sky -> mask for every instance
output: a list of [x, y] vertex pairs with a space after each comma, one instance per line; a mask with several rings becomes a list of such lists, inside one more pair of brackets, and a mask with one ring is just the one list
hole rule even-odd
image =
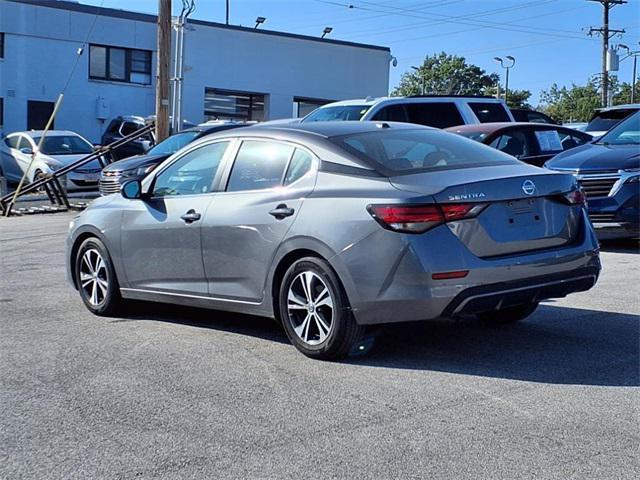
[[[530, 101], [534, 106], [538, 104], [540, 92], [555, 83], [559, 85], [583, 84], [601, 69], [601, 37], [588, 35], [589, 28], [602, 26], [602, 5], [592, 0], [268, 0], [230, 0], [230, 24], [253, 27], [257, 16], [267, 17], [264, 29], [319, 36], [326, 25], [333, 28], [329, 38], [386, 46], [398, 60], [397, 66], [390, 69], [390, 91], [397, 85], [402, 74], [423, 61], [425, 56], [441, 52], [463, 56], [470, 62], [489, 72], [504, 74], [494, 57], [514, 56], [517, 61], [510, 73], [509, 88], [530, 90], [533, 94]], [[624, 43], [634, 50], [640, 50], [640, 0], [628, 0], [627, 4], [614, 7], [611, 11], [610, 27], [627, 31], [611, 40], [612, 44]], [[158, 0], [81, 0], [81, 3], [156, 14]], [[220, 22], [225, 22], [225, 0], [195, 0], [196, 9], [191, 18]], [[628, 58], [620, 63], [619, 77], [621, 81], [631, 82], [633, 58]], [[182, 0], [173, 0], [174, 11], [179, 12]]]

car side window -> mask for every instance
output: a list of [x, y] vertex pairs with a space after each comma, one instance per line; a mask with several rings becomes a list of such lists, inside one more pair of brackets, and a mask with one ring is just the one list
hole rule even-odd
[[14, 149], [18, 149], [18, 144], [20, 137], [17, 135], [14, 136], [5, 138], [5, 144], [9, 147]]
[[408, 122], [409, 120], [407, 113], [403, 105], [390, 105], [383, 108], [374, 115], [371, 120], [378, 121], [387, 121]]
[[446, 128], [454, 126], [461, 125], [465, 123], [456, 105], [451, 102], [430, 102], [428, 103], [409, 103], [405, 105], [408, 112], [409, 122], [429, 126], [440, 128]]
[[124, 122], [121, 128], [121, 132], [123, 136], [127, 136], [133, 133], [138, 130], [141, 126], [135, 123], [131, 122]]
[[530, 149], [525, 136], [523, 132], [517, 131], [513, 131], [511, 132], [505, 133], [500, 136], [491, 142], [490, 146], [515, 157], [518, 158], [526, 157], [531, 155]]
[[264, 141], [244, 140], [241, 145], [235, 159], [227, 186], [227, 192], [257, 190], [271, 188], [281, 185], [285, 169], [294, 152], [294, 147], [276, 142]]
[[313, 163], [313, 158], [309, 153], [301, 149], [296, 149], [294, 154], [290, 162], [285, 176], [284, 185], [288, 185], [303, 177], [311, 168]]
[[563, 131], [558, 132], [563, 152], [564, 151], [582, 145], [588, 142], [587, 138], [577, 136]]
[[213, 191], [215, 177], [229, 142], [218, 142], [197, 148], [185, 154], [173, 163], [156, 177], [153, 191], [153, 195], [163, 197], [181, 195], [188, 195], [208, 193]]

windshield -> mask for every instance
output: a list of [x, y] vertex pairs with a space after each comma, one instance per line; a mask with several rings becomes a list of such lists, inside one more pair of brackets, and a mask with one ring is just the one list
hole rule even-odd
[[152, 148], [146, 154], [155, 155], [171, 155], [195, 139], [200, 132], [194, 131], [178, 133], [169, 137]]
[[[62, 155], [85, 154], [93, 153], [93, 146], [81, 137], [74, 135], [46, 135], [40, 150], [43, 154], [52, 155]], [[33, 140], [37, 146], [42, 138], [39, 136], [34, 136]]]
[[627, 118], [612, 129], [602, 137], [597, 143], [608, 145], [627, 145], [640, 144], [640, 111]]
[[334, 137], [330, 140], [345, 150], [361, 158], [386, 175], [411, 174], [420, 172], [500, 165], [511, 165], [519, 163], [516, 159], [484, 145], [455, 135], [436, 130], [399, 130], [385, 129], [385, 130]]
[[634, 111], [630, 110], [612, 110], [610, 111], [600, 112], [589, 122], [584, 131], [589, 132], [597, 131], [598, 132], [607, 131]]
[[302, 122], [325, 121], [359, 121], [370, 108], [368, 105], [350, 105], [348, 106], [344, 106], [322, 107], [315, 110], [302, 120]]

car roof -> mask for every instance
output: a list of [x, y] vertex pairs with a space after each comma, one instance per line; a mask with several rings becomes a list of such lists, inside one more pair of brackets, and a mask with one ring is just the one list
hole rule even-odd
[[502, 100], [493, 97], [476, 95], [415, 95], [411, 96], [385, 97], [371, 97], [338, 101], [329, 103], [318, 108], [322, 108], [340, 106], [371, 106], [383, 103], [429, 103], [433, 101], [475, 100], [480, 100], [484, 102], [498, 103], [502, 103]]
[[619, 110], [640, 110], [640, 104], [636, 103], [634, 104], [627, 104], [619, 105], [608, 107], [600, 108], [596, 109], [596, 113], [598, 113]]
[[492, 133], [499, 130], [512, 127], [543, 127], [548, 129], [559, 128], [568, 128], [558, 125], [545, 123], [527, 122], [489, 122], [487, 123], [463, 125], [446, 128], [446, 131], [458, 132], [462, 131], [467, 132]]
[[[76, 136], [84, 138], [76, 132], [64, 130], [50, 130], [46, 132], [47, 136], [54, 136], [69, 135]], [[30, 130], [28, 131], [14, 132], [9, 135], [20, 134], [29, 136], [32, 138], [37, 137], [41, 137], [45, 132], [44, 130]]]
[[395, 130], [413, 130], [417, 129], [430, 130], [438, 130], [433, 128], [420, 125], [400, 122], [364, 121], [328, 121], [324, 122], [312, 122], [285, 124], [257, 125], [241, 130], [243, 135], [249, 135], [259, 132], [267, 134], [275, 132], [306, 133], [328, 138], [344, 135], [348, 135], [378, 131], [382, 129], [391, 128]]

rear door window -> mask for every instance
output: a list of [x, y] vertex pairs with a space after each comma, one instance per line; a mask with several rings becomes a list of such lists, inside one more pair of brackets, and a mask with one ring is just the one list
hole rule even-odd
[[499, 122], [510, 122], [511, 119], [502, 104], [497, 102], [469, 102], [468, 104], [480, 123]]
[[390, 121], [405, 122], [409, 122], [409, 118], [406, 110], [404, 105], [390, 105], [383, 108], [374, 115], [370, 120], [381, 121]]
[[234, 162], [227, 186], [227, 192], [268, 189], [281, 185], [285, 170], [294, 152], [294, 147], [284, 144], [275, 142], [255, 140], [244, 140], [241, 145]]
[[507, 154], [519, 159], [524, 157], [531, 156], [533, 151], [527, 137], [523, 131], [517, 130], [512, 130], [502, 134], [490, 143], [490, 146]]
[[309, 153], [301, 149], [296, 149], [287, 169], [287, 172], [285, 176], [284, 185], [288, 185], [303, 177], [311, 168], [313, 163], [313, 158]]
[[451, 102], [431, 102], [427, 103], [409, 103], [405, 105], [407, 111], [409, 122], [438, 128], [445, 128], [453, 126], [461, 125], [465, 123], [456, 105]]

